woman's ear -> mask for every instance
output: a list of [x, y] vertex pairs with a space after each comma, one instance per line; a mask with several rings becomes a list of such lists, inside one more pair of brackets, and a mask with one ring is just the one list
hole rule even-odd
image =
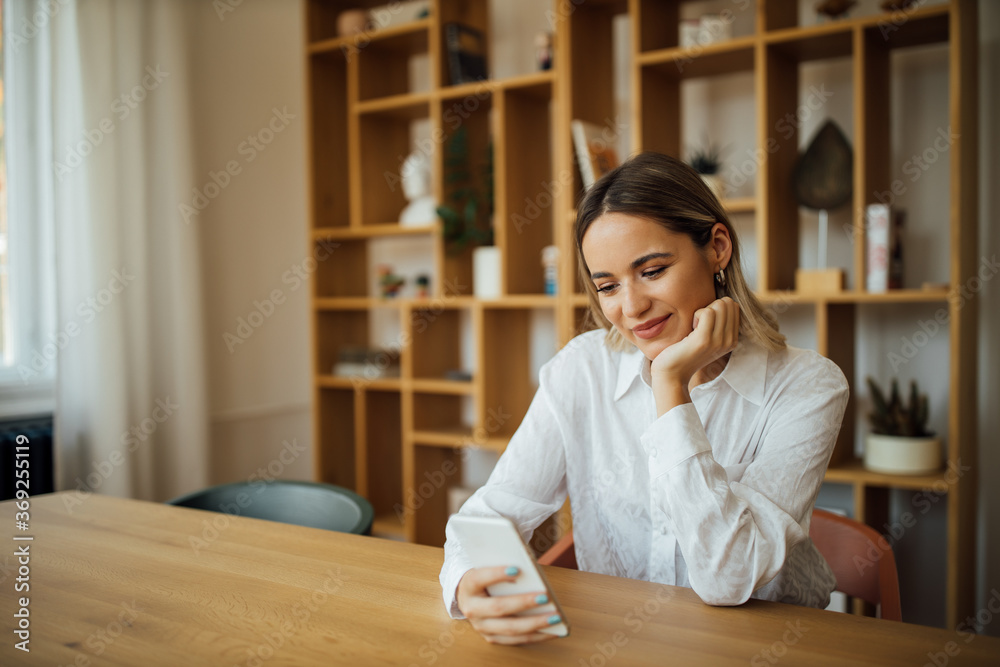
[[730, 261], [732, 254], [732, 242], [729, 231], [725, 224], [716, 222], [711, 231], [711, 237], [708, 246], [710, 255], [709, 258], [713, 268], [713, 272], [726, 268]]

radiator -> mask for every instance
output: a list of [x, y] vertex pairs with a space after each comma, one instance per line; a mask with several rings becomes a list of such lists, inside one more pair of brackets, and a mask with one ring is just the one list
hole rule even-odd
[[[17, 447], [27, 447], [29, 465], [27, 467], [28, 492], [30, 496], [54, 492], [53, 431], [53, 421], [51, 415], [37, 417], [23, 418], [0, 421], [0, 501], [15, 498], [17, 466], [15, 466]], [[18, 436], [24, 436], [27, 440], [27, 444], [19, 444], [17, 440]], [[23, 481], [20, 488], [24, 488]]]

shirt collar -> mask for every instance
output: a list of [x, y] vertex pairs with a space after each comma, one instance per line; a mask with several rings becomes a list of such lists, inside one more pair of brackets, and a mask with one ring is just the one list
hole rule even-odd
[[[738, 343], [721, 375], [711, 382], [724, 381], [745, 399], [759, 406], [763, 401], [768, 355], [767, 350], [741, 336]], [[614, 398], [617, 401], [626, 393], [637, 379], [641, 379], [644, 384], [651, 387], [650, 363], [639, 349], [633, 346], [629, 351], [622, 353], [619, 364], [618, 375]]]

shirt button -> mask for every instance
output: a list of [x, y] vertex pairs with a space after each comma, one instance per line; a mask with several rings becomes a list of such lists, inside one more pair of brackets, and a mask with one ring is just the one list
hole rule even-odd
[[650, 454], [651, 458], [656, 458], [658, 455], [658, 450], [654, 449]]

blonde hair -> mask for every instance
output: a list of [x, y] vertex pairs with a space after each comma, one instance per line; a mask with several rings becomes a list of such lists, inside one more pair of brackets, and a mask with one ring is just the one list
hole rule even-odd
[[597, 181], [586, 193], [578, 208], [575, 231], [580, 277], [588, 296], [589, 314], [593, 324], [606, 330], [606, 343], [611, 349], [620, 350], [629, 349], [630, 345], [603, 315], [597, 292], [582, 252], [582, 240], [589, 226], [604, 214], [615, 212], [641, 217], [657, 223], [672, 232], [686, 234], [698, 249], [704, 249], [711, 240], [711, 231], [716, 223], [722, 223], [728, 230], [732, 245], [731, 259], [725, 270], [725, 286], [715, 282], [717, 299], [727, 295], [740, 305], [740, 333], [771, 352], [785, 348], [785, 336], [779, 332], [776, 316], [764, 308], [747, 284], [741, 265], [740, 244], [734, 228], [719, 201], [694, 169], [676, 158], [653, 152], [644, 152], [632, 157]]

